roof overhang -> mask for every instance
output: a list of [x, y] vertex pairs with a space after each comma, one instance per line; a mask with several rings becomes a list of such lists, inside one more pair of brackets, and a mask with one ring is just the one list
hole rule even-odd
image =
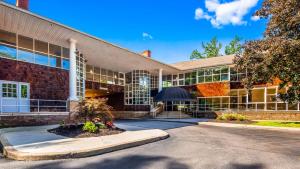
[[1, 29], [37, 39], [65, 47], [69, 47], [69, 39], [73, 39], [77, 40], [77, 49], [87, 58], [87, 64], [89, 64], [103, 68], [121, 72], [129, 72], [133, 70], [147, 70], [154, 73], [158, 71], [158, 69], [163, 69], [164, 74], [178, 73], [180, 70], [174, 67], [144, 56], [112, 44], [95, 37], [48, 19], [37, 15], [31, 12], [0, 1], [0, 29]]

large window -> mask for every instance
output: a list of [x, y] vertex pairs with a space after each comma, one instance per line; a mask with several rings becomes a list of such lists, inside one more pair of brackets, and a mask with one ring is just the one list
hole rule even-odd
[[57, 68], [60, 68], [68, 70], [70, 66], [69, 59], [69, 49], [59, 46], [51, 44], [24, 36], [15, 34], [0, 30], [0, 57], [12, 59], [16, 59], [21, 61], [33, 63], [41, 65], [49, 66]]
[[133, 70], [135, 71], [126, 74], [126, 79], [128, 79], [128, 81], [126, 80], [125, 90], [124, 95], [125, 93], [125, 104], [128, 105], [149, 105], [151, 100], [150, 97], [150, 74], [148, 71], [142, 70]]
[[125, 77], [124, 73], [116, 72], [109, 70], [97, 67], [90, 65], [86, 65], [86, 80], [100, 83], [100, 88], [106, 89], [107, 88], [107, 84], [111, 84], [124, 86], [125, 84]]
[[2, 83], [2, 97], [9, 98], [17, 98], [17, 84], [7, 83]]
[[248, 93], [246, 89], [234, 89], [230, 91], [230, 96], [226, 96], [220, 97], [221, 96], [209, 97], [198, 97], [198, 107], [199, 111], [212, 111], [229, 110], [227, 109], [236, 110], [240, 110], [244, 111], [248, 110], [255, 111], [284, 111], [288, 110], [295, 111], [299, 111], [299, 103], [294, 103], [294, 104], [282, 102], [277, 96], [281, 93], [281, 94], [286, 93], [287, 89], [285, 88], [280, 90], [276, 87], [268, 87], [254, 88]]

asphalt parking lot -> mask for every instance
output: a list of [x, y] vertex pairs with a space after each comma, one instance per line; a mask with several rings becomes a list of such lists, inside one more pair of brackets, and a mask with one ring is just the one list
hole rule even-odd
[[117, 124], [130, 126], [132, 130], [156, 128], [164, 129], [170, 134], [170, 138], [157, 142], [141, 146], [92, 157], [77, 159], [60, 160], [50, 161], [36, 161], [26, 162], [9, 160], [0, 157], [0, 168], [5, 169], [24, 168], [28, 169], [43, 168], [91, 168], [130, 169], [185, 169], [206, 168], [259, 169], [270, 168], [295, 169], [300, 168], [300, 133], [289, 131], [276, 131], [257, 129], [226, 128], [220, 127], [191, 125], [191, 124], [171, 122], [147, 121], [121, 121]]

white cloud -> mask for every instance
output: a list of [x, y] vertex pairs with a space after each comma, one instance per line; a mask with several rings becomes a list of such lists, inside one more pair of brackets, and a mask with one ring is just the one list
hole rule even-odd
[[260, 20], [260, 17], [258, 16], [252, 16], [251, 19], [252, 21], [256, 21]]
[[226, 2], [222, 3], [218, 0], [205, 0], [205, 7], [207, 11], [206, 13], [202, 8], [197, 8], [195, 12], [195, 19], [197, 20], [204, 19], [209, 20], [214, 27], [219, 28], [225, 25], [231, 24], [234, 25], [242, 25], [247, 23], [248, 22], [244, 21], [244, 16], [249, 13], [250, 9], [254, 7], [258, 2], [258, 0], [234, 0], [230, 2]]
[[153, 39], [152, 35], [148, 34], [150, 33], [143, 32], [142, 35], [142, 36], [144, 40], [149, 39], [153, 40], [151, 39]]

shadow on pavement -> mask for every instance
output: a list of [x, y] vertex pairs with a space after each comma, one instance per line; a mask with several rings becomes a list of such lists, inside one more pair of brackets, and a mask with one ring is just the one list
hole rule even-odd
[[77, 169], [81, 168], [92, 169], [106, 168], [115, 169], [130, 169], [151, 168], [152, 165], [158, 162], [165, 162], [163, 163], [167, 165], [165, 166], [161, 166], [162, 168], [169, 169], [190, 169], [187, 165], [165, 156], [151, 156], [135, 155], [132, 155], [128, 156], [115, 159], [111, 158], [107, 158], [102, 160], [98, 162], [87, 162], [82, 164], [78, 164], [74, 165], [74, 162], [70, 161], [60, 162], [62, 161], [56, 162], [51, 162], [44, 164], [39, 165], [35, 165], [26, 169], [36, 169], [36, 168], [40, 169], [57, 168], [55, 169], [68, 168], [73, 168]]
[[183, 127], [192, 126], [196, 124], [185, 123], [175, 122], [162, 121], [144, 120], [117, 120], [115, 123], [117, 127], [124, 129], [128, 131], [144, 130], [151, 129], [158, 129], [165, 130], [179, 128]]
[[265, 168], [263, 164], [258, 163], [254, 164], [239, 164], [235, 163], [233, 164], [229, 164], [231, 165], [227, 168], [236, 169], [261, 169]]

